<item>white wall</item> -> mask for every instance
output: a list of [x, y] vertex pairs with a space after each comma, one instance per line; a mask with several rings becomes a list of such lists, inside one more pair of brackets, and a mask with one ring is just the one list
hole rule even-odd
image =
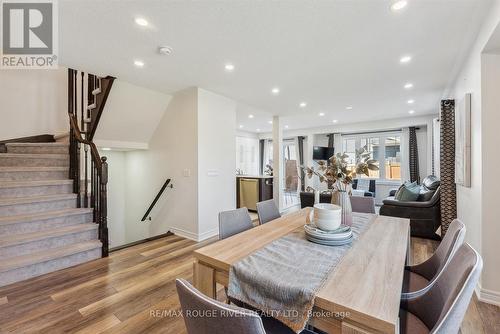
[[0, 77], [0, 90], [1, 112], [2, 119], [0, 123], [0, 140], [44, 134], [60, 134], [68, 131], [67, 100], [67, 71], [64, 67], [57, 70], [2, 70]]
[[[444, 97], [459, 100], [463, 98], [466, 93], [472, 93], [471, 120], [471, 154], [472, 158], [471, 175], [471, 188], [457, 186], [457, 200], [458, 218], [464, 222], [467, 228], [466, 241], [482, 254], [485, 260], [479, 293], [479, 298], [484, 301], [500, 304], [500, 268], [498, 264], [499, 234], [489, 234], [495, 230], [494, 225], [498, 225], [498, 216], [493, 217], [498, 204], [489, 202], [499, 197], [494, 193], [488, 193], [485, 184], [492, 182], [495, 186], [496, 179], [488, 175], [488, 168], [499, 169], [495, 165], [489, 166], [490, 162], [498, 153], [491, 143], [498, 143], [498, 125], [498, 109], [486, 111], [481, 100], [484, 100], [481, 73], [482, 62], [488, 62], [487, 58], [482, 60], [482, 52], [500, 20], [500, 1], [496, 0], [484, 22], [475, 44], [471, 49], [468, 58], [460, 68], [459, 74], [451, 84]], [[491, 83], [496, 79], [489, 76], [484, 78], [483, 83]], [[487, 101], [489, 107], [494, 107], [495, 100]], [[497, 89], [494, 94], [498, 94], [498, 81], [493, 89]], [[485, 140], [492, 141], [489, 145]]]
[[198, 89], [198, 190], [198, 239], [205, 239], [218, 234], [218, 213], [226, 210], [235, 209], [236, 203], [236, 192], [235, 164], [236, 146], [235, 140], [236, 132], [235, 128], [236, 120], [236, 102], [224, 97], [202, 89]]
[[134, 85], [123, 81], [115, 80], [112, 87], [95, 136], [95, 140], [98, 145], [102, 147], [108, 147], [124, 149], [144, 149], [148, 148], [148, 144], [165, 112], [166, 108], [171, 98], [169, 95]]

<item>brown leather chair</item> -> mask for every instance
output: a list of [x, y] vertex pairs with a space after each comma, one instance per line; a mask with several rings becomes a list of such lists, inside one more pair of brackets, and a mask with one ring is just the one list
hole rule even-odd
[[438, 240], [442, 239], [436, 232], [441, 223], [440, 200], [440, 180], [434, 176], [427, 176], [422, 182], [420, 194], [416, 201], [398, 201], [393, 197], [389, 197], [383, 201], [383, 205], [380, 209], [380, 215], [406, 218], [410, 218], [411, 232], [412, 236]]

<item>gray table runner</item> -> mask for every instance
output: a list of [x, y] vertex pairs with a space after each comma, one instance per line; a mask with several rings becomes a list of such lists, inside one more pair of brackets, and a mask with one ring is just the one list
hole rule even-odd
[[[314, 304], [315, 295], [326, 281], [331, 271], [335, 268], [352, 244], [341, 246], [325, 246], [306, 241], [304, 230], [299, 230], [291, 233], [271, 243], [236, 263], [230, 268], [228, 294], [232, 298], [241, 301], [278, 319], [297, 333], [303, 330], [308, 320]], [[374, 219], [377, 215], [354, 213], [352, 229], [354, 236], [354, 243]]]

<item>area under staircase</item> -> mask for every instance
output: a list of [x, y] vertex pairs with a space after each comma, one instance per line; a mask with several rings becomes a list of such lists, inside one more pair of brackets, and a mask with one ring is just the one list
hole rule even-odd
[[15, 140], [0, 142], [0, 287], [9, 284], [93, 260], [108, 255], [107, 208], [107, 158], [100, 156], [92, 139], [114, 79], [110, 77], [103, 78], [70, 69], [68, 73], [68, 98], [69, 136], [65, 142], [22, 142]]

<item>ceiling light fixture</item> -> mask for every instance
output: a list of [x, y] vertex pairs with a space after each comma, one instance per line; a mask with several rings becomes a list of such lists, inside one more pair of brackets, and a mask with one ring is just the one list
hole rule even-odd
[[231, 72], [234, 71], [235, 67], [233, 64], [229, 63], [225, 65], [225, 69], [227, 72]]
[[280, 89], [277, 87], [275, 87], [271, 90], [272, 94], [277, 95], [280, 93]]
[[334, 123], [338, 123], [338, 120], [334, 119], [336, 120], [331, 121]]
[[139, 17], [135, 19], [135, 23], [140, 26], [143, 26], [144, 27], [149, 25], [148, 21], [146, 19]]
[[140, 67], [140, 68], [144, 67], [145, 63], [143, 61], [139, 60], [135, 60], [134, 63], [134, 64], [136, 67]]
[[173, 51], [173, 48], [169, 46], [160, 46], [158, 49], [159, 54], [164, 55], [171, 55]]
[[254, 115], [250, 114], [249, 113], [248, 118], [253, 119], [254, 117]]
[[407, 113], [412, 114], [416, 113], [415, 112], [414, 110], [411, 110]]
[[308, 105], [307, 104], [306, 102], [302, 102], [298, 105], [302, 108], [304, 108]]
[[398, 11], [406, 7], [408, 3], [406, 0], [401, 0], [399, 1], [395, 1], [391, 6], [391, 10], [394, 11]]
[[402, 64], [409, 63], [412, 59], [412, 57], [410, 56], [404, 56], [400, 58], [400, 63], [404, 63]]
[[243, 125], [239, 125], [239, 127], [240, 129], [244, 127]]
[[409, 89], [413, 88], [413, 84], [411, 83], [406, 83], [404, 86], [405, 89]]
[[354, 108], [352, 106], [348, 106], [347, 105], [346, 110], [351, 110]]
[[290, 127], [287, 125], [285, 125], [284, 128], [287, 129]]
[[411, 99], [407, 101], [408, 104], [412, 104], [416, 101], [415, 100]]
[[271, 120], [267, 122], [270, 124], [273, 124], [273, 121]]
[[255, 130], [258, 132], [262, 131], [258, 128]]
[[321, 117], [325, 116], [325, 113], [324, 112], [320, 112], [319, 115]]

